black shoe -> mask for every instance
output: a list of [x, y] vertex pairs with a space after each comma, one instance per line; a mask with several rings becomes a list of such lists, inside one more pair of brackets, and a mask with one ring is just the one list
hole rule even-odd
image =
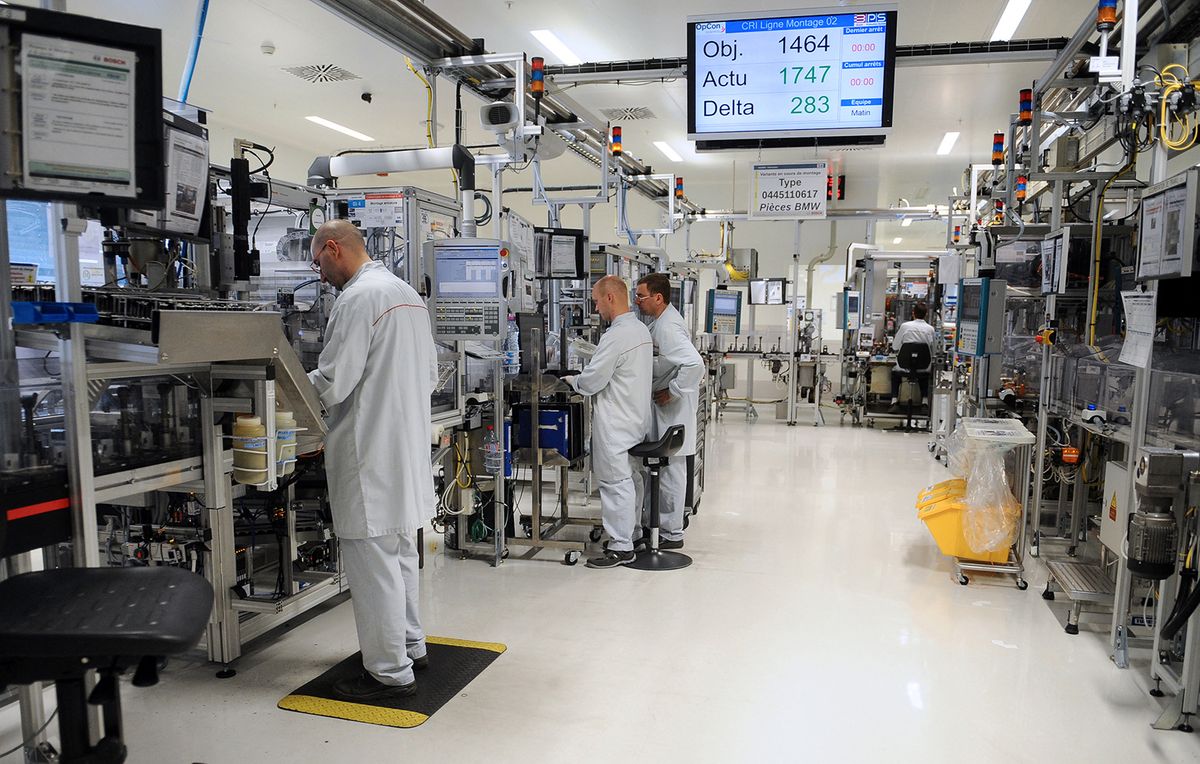
[[636, 560], [636, 554], [632, 551], [627, 551], [623, 552], [610, 550], [606, 550], [602, 556], [588, 559], [585, 565], [590, 568], [611, 568], [630, 563]]
[[684, 541], [681, 539], [676, 541], [660, 538], [659, 545], [659, 550], [678, 550], [684, 548]]
[[355, 677], [335, 682], [332, 688], [335, 694], [344, 700], [358, 702], [413, 696], [417, 690], [416, 681], [403, 685], [388, 685], [381, 682], [369, 673], [365, 671]]
[[889, 408], [886, 413], [892, 415], [897, 415], [904, 414], [905, 410], [901, 408], [899, 404], [892, 404]]
[[412, 658], [413, 670], [424, 670], [428, 668], [429, 662], [428, 655], [417, 658]]

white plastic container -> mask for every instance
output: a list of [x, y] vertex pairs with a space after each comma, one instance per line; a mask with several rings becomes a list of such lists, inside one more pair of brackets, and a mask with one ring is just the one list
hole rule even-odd
[[276, 411], [277, 449], [276, 476], [282, 477], [295, 471], [297, 442], [296, 440], [297, 424], [291, 411]]
[[269, 469], [267, 452], [266, 429], [258, 416], [240, 415], [234, 423], [232, 440], [234, 465], [233, 478], [236, 482], [251, 485], [257, 485], [267, 482]]

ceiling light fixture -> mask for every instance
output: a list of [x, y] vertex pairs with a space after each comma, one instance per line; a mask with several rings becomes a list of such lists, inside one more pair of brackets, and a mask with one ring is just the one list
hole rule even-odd
[[1033, 0], [1009, 0], [990, 38], [992, 42], [1011, 40]]
[[327, 128], [349, 136], [364, 142], [375, 142], [374, 138], [345, 126], [331, 121], [319, 116], [306, 116], [305, 119], [309, 121]]
[[655, 147], [672, 162], [681, 162], [682, 158], [676, 150], [669, 144], [663, 141], [654, 141]]
[[530, 34], [533, 36], [566, 65], [579, 65], [583, 61], [572, 51], [551, 31], [542, 29], [543, 30], [531, 30]]
[[892, 240], [892, 244], [899, 244], [903, 241], [902, 237], [896, 237]]
[[961, 133], [948, 131], [945, 134], [936, 152], [939, 155], [948, 155], [952, 150]]
[[903, 227], [907, 227], [911, 226], [912, 222], [912, 218], [904, 218], [901, 223], [902, 228]]

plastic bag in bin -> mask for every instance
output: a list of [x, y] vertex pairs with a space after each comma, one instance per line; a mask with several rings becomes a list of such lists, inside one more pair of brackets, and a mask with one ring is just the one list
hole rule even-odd
[[966, 508], [963, 519], [963, 535], [969, 547], [977, 553], [995, 552], [1007, 549], [1014, 542], [1021, 512], [1021, 505], [1012, 492], [1008, 483], [1004, 457], [1011, 447], [986, 445], [976, 443], [972, 449], [971, 470], [967, 477]]

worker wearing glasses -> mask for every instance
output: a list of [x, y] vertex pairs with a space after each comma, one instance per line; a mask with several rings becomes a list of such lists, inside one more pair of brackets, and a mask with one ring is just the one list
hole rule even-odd
[[334, 524], [351, 589], [353, 610], [363, 659], [361, 675], [334, 683], [334, 690], [344, 701], [363, 702], [416, 693], [414, 670], [428, 665], [427, 650], [419, 615], [417, 530], [434, 514], [433, 478], [430, 461], [431, 397], [437, 378], [436, 354], [428, 310], [415, 289], [369, 258], [361, 232], [348, 221], [336, 220], [320, 226], [311, 244], [313, 270], [340, 291], [330, 316], [317, 369], [309, 376], [330, 416], [325, 452], [326, 472]]

